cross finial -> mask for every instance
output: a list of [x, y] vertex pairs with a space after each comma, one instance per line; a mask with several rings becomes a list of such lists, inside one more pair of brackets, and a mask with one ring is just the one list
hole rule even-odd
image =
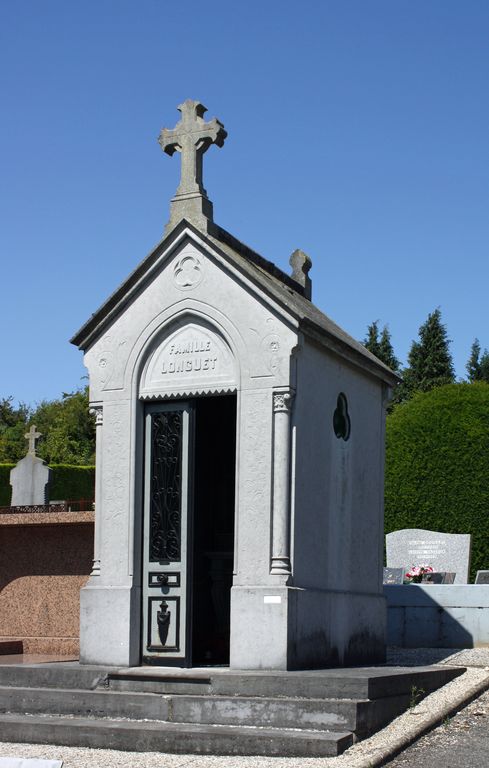
[[[212, 204], [208, 200], [206, 191], [203, 185], [202, 170], [202, 161], [203, 155], [212, 144], [222, 147], [227, 136], [225, 129], [221, 122], [215, 118], [207, 122], [202, 118], [207, 109], [202, 103], [189, 99], [177, 107], [181, 114], [181, 118], [173, 130], [164, 128], [161, 132], [158, 140], [163, 151], [171, 156], [177, 151], [181, 153], [181, 179], [175, 197], [172, 201], [172, 219], [183, 218], [212, 219]], [[176, 211], [175, 203], [180, 204]]]
[[29, 454], [36, 456], [36, 443], [37, 439], [41, 437], [42, 433], [36, 432], [36, 425], [31, 425], [29, 432], [25, 434], [25, 438], [29, 441], [28, 455]]

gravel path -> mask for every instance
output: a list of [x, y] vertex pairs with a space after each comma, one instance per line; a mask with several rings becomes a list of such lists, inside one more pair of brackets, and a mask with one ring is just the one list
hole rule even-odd
[[432, 768], [486, 768], [489, 764], [489, 692], [486, 692], [452, 718], [447, 718], [444, 723], [435, 730], [422, 738], [396, 758], [386, 764], [386, 768], [418, 768], [422, 765]]
[[[418, 649], [412, 650], [390, 649], [388, 664], [421, 665], [436, 663], [470, 666], [465, 673], [439, 690], [431, 694], [415, 707], [394, 720], [391, 724], [371, 737], [353, 746], [338, 758], [281, 758], [178, 755], [155, 753], [133, 753], [120, 751], [40, 745], [0, 743], [0, 756], [63, 760], [63, 768], [179, 768], [186, 765], [195, 768], [373, 768], [384, 764], [400, 750], [405, 750], [399, 757], [389, 763], [391, 768], [418, 768], [421, 761], [433, 768], [462, 768], [484, 768], [489, 765], [487, 734], [485, 743], [479, 736], [489, 724], [488, 711], [489, 695], [482, 692], [489, 688], [489, 649], [457, 650]], [[423, 744], [438, 744], [445, 749], [445, 759], [436, 763], [424, 760]], [[442, 722], [447, 723], [408, 749], [404, 749], [422, 734]], [[467, 762], [471, 759], [470, 732], [474, 734], [480, 752], [472, 755], [478, 762]], [[469, 708], [450, 720], [451, 715], [461, 709], [474, 697], [478, 698]], [[451, 755], [455, 742], [459, 744], [460, 752], [458, 762], [454, 762]], [[414, 753], [413, 762], [400, 762], [404, 756], [407, 760]]]

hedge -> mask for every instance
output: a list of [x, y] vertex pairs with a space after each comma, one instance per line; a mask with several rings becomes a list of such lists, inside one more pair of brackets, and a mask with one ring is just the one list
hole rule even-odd
[[[77, 466], [61, 464], [51, 464], [52, 476], [49, 494], [51, 500], [75, 500], [80, 499], [93, 500], [94, 496], [95, 476], [95, 466]], [[16, 465], [12, 464], [0, 464], [0, 506], [9, 506], [11, 498], [10, 470]]]
[[489, 569], [489, 383], [452, 384], [436, 388], [429, 392], [415, 395], [412, 400], [398, 406], [387, 418], [386, 436], [385, 523], [386, 533], [405, 528], [420, 528], [449, 533], [470, 533], [472, 537], [472, 556], [471, 581], [478, 569]]

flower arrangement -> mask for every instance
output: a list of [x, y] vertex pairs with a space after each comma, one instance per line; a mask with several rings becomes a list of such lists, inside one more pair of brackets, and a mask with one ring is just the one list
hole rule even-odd
[[433, 573], [434, 571], [433, 567], [429, 565], [422, 565], [418, 566], [413, 566], [405, 573], [404, 580], [404, 584], [421, 583], [423, 575], [429, 573]]

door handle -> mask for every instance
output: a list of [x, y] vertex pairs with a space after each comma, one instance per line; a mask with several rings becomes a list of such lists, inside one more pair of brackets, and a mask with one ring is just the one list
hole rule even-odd
[[167, 574], [163, 573], [161, 573], [157, 575], [156, 579], [158, 583], [162, 586], [164, 586], [168, 585], [169, 578]]

